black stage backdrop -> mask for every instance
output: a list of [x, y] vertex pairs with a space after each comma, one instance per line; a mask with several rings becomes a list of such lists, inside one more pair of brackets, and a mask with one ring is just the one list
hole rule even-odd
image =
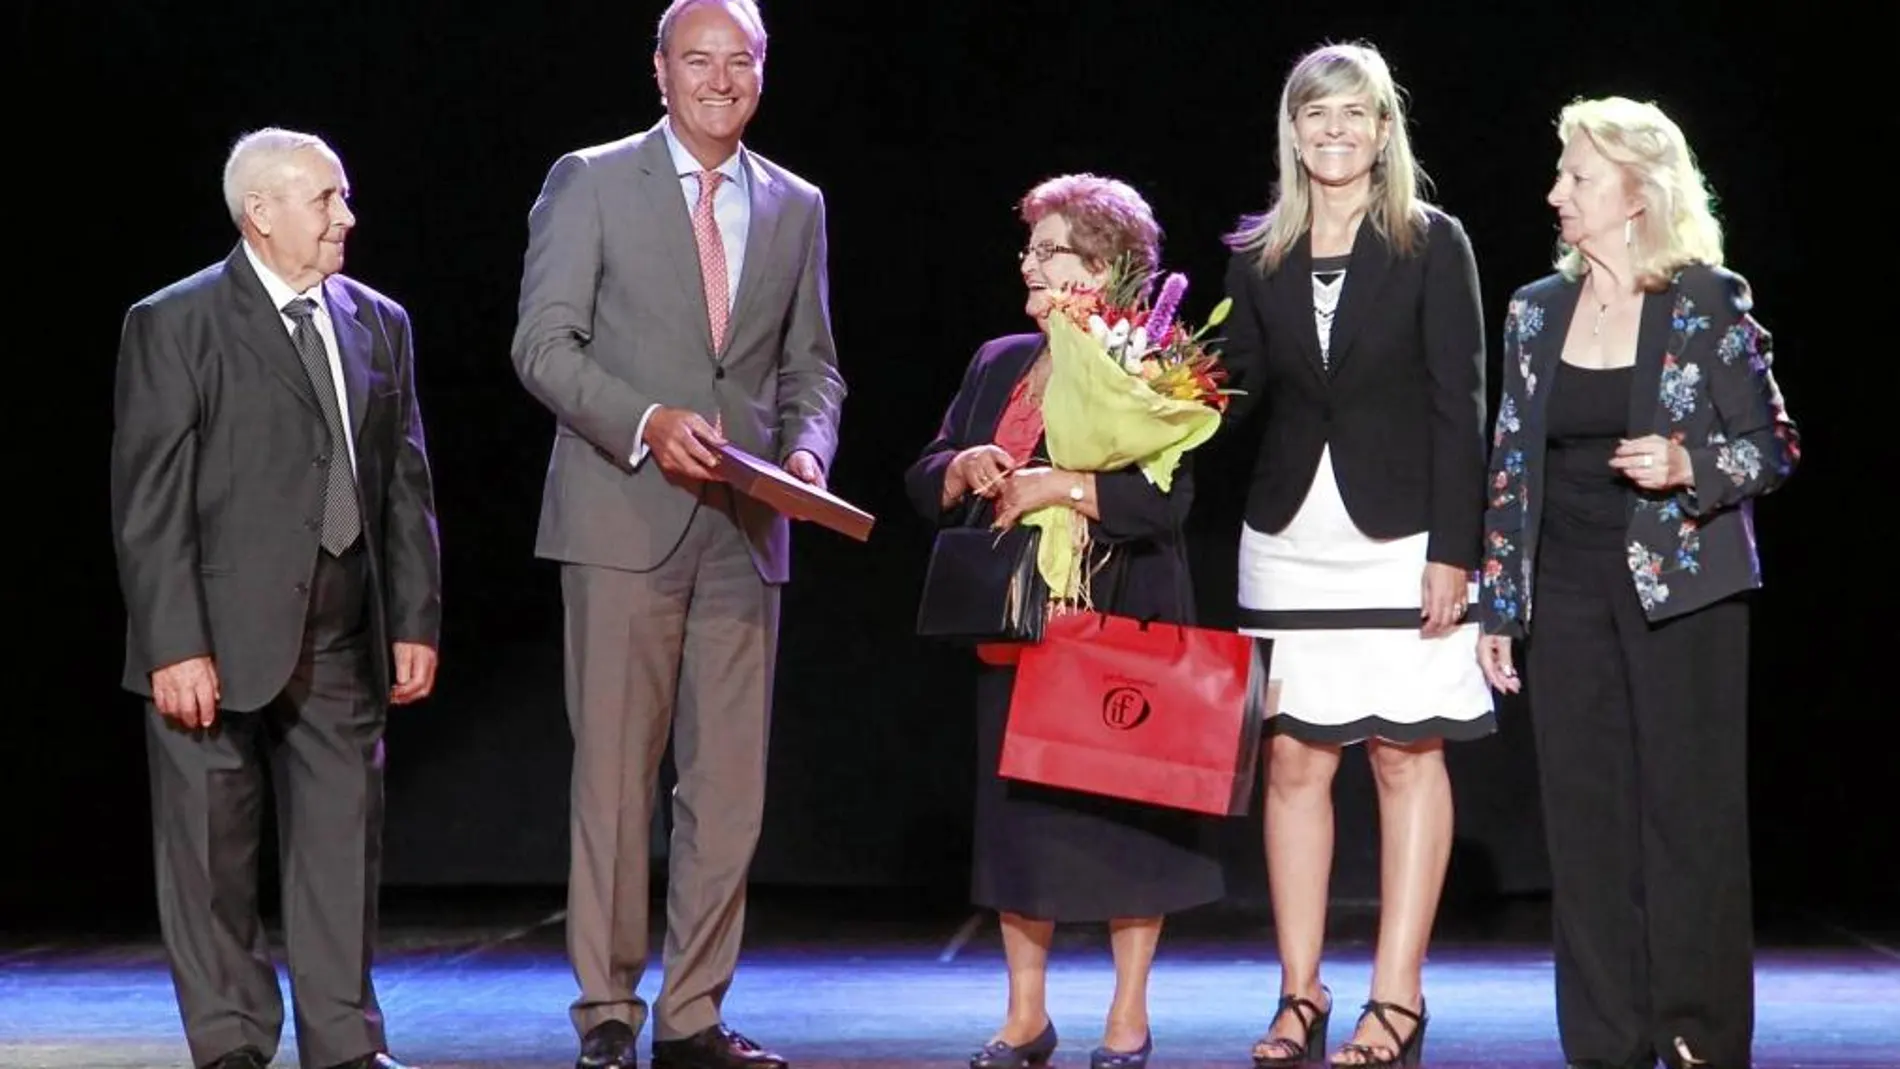
[[[1617, 93], [1660, 101], [1685, 128], [1720, 199], [1731, 263], [1752, 279], [1809, 459], [1795, 482], [1758, 511], [1768, 584], [1754, 637], [1753, 774], [1756, 879], [1767, 902], [1804, 910], [1855, 905], [1893, 916], [1891, 685], [1893, 549], [1874, 513], [1892, 490], [1894, 350], [1872, 282], [1885, 257], [1890, 181], [1879, 162], [1897, 132], [1870, 52], [1877, 16], [1844, 22], [1807, 3], [1740, 16], [1732, 5], [1302, 5], [1200, 2], [766, 0], [772, 43], [764, 103], [747, 142], [821, 185], [829, 197], [834, 326], [851, 392], [833, 486], [881, 517], [868, 546], [801, 528], [784, 621], [768, 812], [755, 874], [762, 883], [869, 887], [955, 898], [964, 884], [971, 749], [968, 662], [909, 634], [930, 534], [905, 511], [898, 475], [930, 433], [974, 348], [992, 335], [1026, 328], [1013, 258], [1024, 237], [1012, 201], [1038, 179], [1077, 169], [1123, 176], [1150, 197], [1167, 232], [1166, 262], [1192, 274], [1187, 311], [1203, 317], [1219, 294], [1223, 230], [1268, 197], [1278, 88], [1293, 57], [1322, 40], [1368, 39], [1384, 50], [1413, 100], [1413, 138], [1442, 204], [1466, 221], [1480, 264], [1490, 338], [1512, 288], [1547, 271], [1555, 230], [1544, 199], [1558, 150], [1552, 119], [1571, 97]], [[56, 907], [138, 920], [149, 913], [150, 867], [139, 704], [116, 688], [122, 629], [105, 505], [112, 369], [121, 315], [133, 300], [227, 253], [235, 239], [218, 194], [221, 160], [237, 133], [271, 123], [321, 132], [343, 155], [360, 217], [348, 268], [412, 311], [446, 558], [447, 624], [438, 697], [395, 715], [389, 733], [387, 881], [395, 885], [559, 884], [565, 877], [567, 762], [556, 570], [530, 553], [552, 421], [518, 386], [508, 359], [528, 206], [559, 153], [647, 127], [659, 113], [648, 57], [659, 1], [556, 4], [341, 3], [282, 9], [221, 3], [21, 3], [14, 8], [12, 215], [30, 234], [13, 288], [8, 457], [27, 484], [13, 499], [10, 670], [2, 922], [12, 927]], [[1538, 891], [1547, 885], [1525, 709], [1510, 702], [1499, 736], [1452, 750], [1458, 817], [1453, 898]], [[1193, 530], [1197, 588], [1209, 620], [1230, 624], [1236, 532], [1251, 443], [1223, 440], [1203, 451]], [[1336, 897], [1377, 894], [1371, 781], [1356, 756], [1341, 775]], [[1264, 899], [1257, 810], [1227, 828], [1237, 900]]]

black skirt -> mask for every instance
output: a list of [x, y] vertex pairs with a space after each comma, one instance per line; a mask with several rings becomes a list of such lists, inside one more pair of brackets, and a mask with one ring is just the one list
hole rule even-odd
[[1216, 843], [1217, 818], [1004, 779], [997, 774], [1015, 669], [985, 665], [979, 671], [976, 688], [977, 734], [977, 774], [973, 842], [973, 900], [977, 905], [1042, 920], [1089, 921], [1158, 916], [1217, 901], [1225, 894]]

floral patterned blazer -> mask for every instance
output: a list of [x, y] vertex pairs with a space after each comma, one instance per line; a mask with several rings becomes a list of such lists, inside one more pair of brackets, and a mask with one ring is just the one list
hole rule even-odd
[[[1655, 492], [1635, 488], [1625, 546], [1630, 576], [1646, 616], [1653, 621], [1681, 615], [1761, 584], [1752, 520], [1752, 499], [1781, 485], [1799, 461], [1799, 437], [1771, 373], [1771, 338], [1751, 315], [1752, 295], [1743, 277], [1719, 268], [1693, 264], [1678, 271], [1666, 290], [1644, 296], [1628, 420], [1628, 437], [1659, 434], [1686, 448], [1694, 474], [1694, 487]], [[1501, 398], [1494, 430], [1484, 529], [1485, 555], [1481, 573], [1481, 616], [1485, 633], [1520, 637], [1528, 632], [1544, 482], [1547, 398], [1579, 294], [1579, 284], [1555, 274], [1518, 289], [1509, 302], [1503, 328]]]

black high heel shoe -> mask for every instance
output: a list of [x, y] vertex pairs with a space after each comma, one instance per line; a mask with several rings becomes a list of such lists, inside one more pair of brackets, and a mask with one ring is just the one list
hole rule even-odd
[[1090, 1057], [1090, 1069], [1145, 1069], [1153, 1052], [1153, 1039], [1151, 1031], [1145, 1038], [1142, 1046], [1134, 1051], [1119, 1051], [1100, 1045], [1092, 1051]]
[[[1327, 1042], [1332, 998], [1329, 988], [1322, 985], [1321, 990], [1326, 994], [1327, 1006], [1323, 1009], [1309, 999], [1291, 994], [1282, 996], [1265, 1034], [1254, 1046], [1256, 1053], [1263, 1047], [1275, 1047], [1288, 1053], [1268, 1055], [1254, 1053], [1253, 1062], [1256, 1069], [1292, 1069], [1305, 1064], [1321, 1062]], [[1273, 1036], [1273, 1029], [1282, 1015], [1292, 1013], [1304, 1031], [1303, 1041]]]
[[[1420, 1064], [1428, 1016], [1423, 998], [1416, 1012], [1394, 1003], [1370, 1000], [1364, 1004], [1360, 1020], [1370, 1015], [1381, 1025], [1392, 1039], [1391, 1047], [1352, 1043], [1344, 1044], [1338, 1053], [1353, 1053], [1363, 1060], [1353, 1062], [1332, 1061], [1331, 1065], [1345, 1069], [1412, 1069]], [[1409, 1036], [1402, 1038], [1389, 1017], [1390, 1012], [1412, 1020], [1414, 1027]], [[1380, 1052], [1388, 1048], [1394, 1052], [1391, 1058], [1382, 1057]]]
[[971, 1056], [968, 1064], [973, 1069], [1031, 1069], [1049, 1064], [1058, 1044], [1058, 1036], [1051, 1021], [1037, 1038], [1024, 1045], [1012, 1045], [1000, 1039], [991, 1041]]

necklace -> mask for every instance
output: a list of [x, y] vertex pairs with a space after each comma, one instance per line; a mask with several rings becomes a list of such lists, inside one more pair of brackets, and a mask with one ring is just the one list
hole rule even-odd
[[1608, 302], [1599, 302], [1598, 307], [1593, 324], [1592, 333], [1593, 338], [1599, 336], [1603, 322], [1608, 306]]

